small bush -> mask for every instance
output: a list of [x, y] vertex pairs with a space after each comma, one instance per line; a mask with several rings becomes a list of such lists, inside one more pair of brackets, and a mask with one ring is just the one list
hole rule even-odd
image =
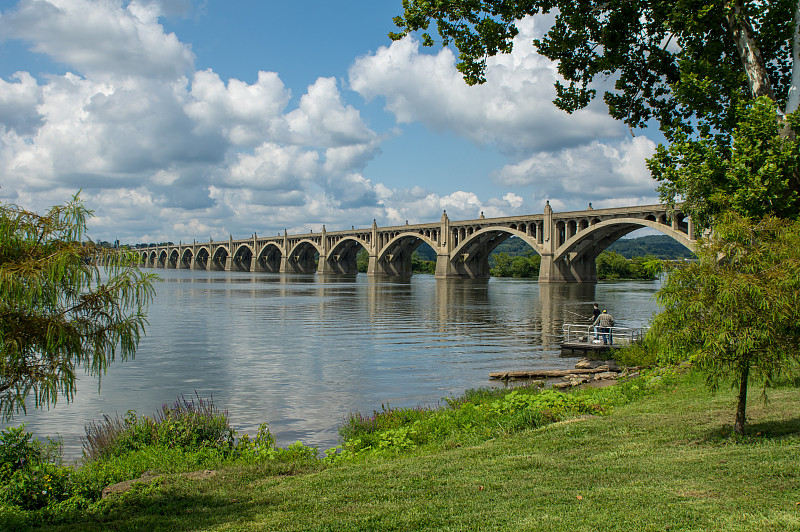
[[235, 439], [235, 431], [230, 427], [226, 412], [220, 412], [213, 406], [213, 398], [206, 401], [197, 395], [195, 399], [189, 400], [182, 396], [171, 406], [166, 404], [152, 417], [137, 417], [135, 411], [128, 411], [123, 419], [106, 415], [101, 422], [88, 425], [85, 430], [86, 436], [83, 440], [85, 458], [90, 461], [113, 455], [118, 455], [156, 445], [186, 449], [196, 449], [200, 447], [211, 447], [227, 451], [233, 450]]
[[61, 443], [49, 439], [44, 442], [34, 439], [32, 433], [26, 432], [24, 424], [18, 427], [10, 427], [0, 431], [0, 503], [26, 510], [34, 510], [68, 498], [73, 486], [73, 469], [61, 465]]

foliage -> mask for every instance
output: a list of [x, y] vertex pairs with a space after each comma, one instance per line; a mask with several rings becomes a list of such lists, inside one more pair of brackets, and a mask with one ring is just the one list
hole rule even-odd
[[[436, 267], [435, 252], [433, 255], [433, 260], [428, 259], [432, 253], [432, 249], [427, 244], [423, 244], [419, 250], [413, 252], [411, 259], [412, 273], [435, 274]], [[365, 274], [368, 270], [369, 258], [369, 254], [367, 250], [363, 248], [357, 254], [356, 259], [357, 271]], [[423, 245], [428, 250], [423, 250]]]
[[[625, 263], [618, 260], [610, 260], [604, 251], [597, 260], [599, 279], [652, 279], [656, 274], [654, 259], [671, 259], [689, 257], [694, 257], [693, 253], [667, 236], [647, 236], [625, 240], [620, 240], [611, 245], [607, 251], [617, 251], [626, 258], [632, 260]], [[538, 278], [541, 259], [526, 242], [519, 238], [509, 238], [498, 246], [489, 256], [490, 272], [493, 277]], [[412, 254], [412, 273], [435, 274], [436, 257], [429, 245], [426, 251], [421, 247]], [[367, 251], [362, 248], [357, 255], [358, 272], [367, 273], [369, 256]]]
[[32, 394], [35, 408], [56, 402], [60, 393], [70, 400], [75, 392], [75, 373], [79, 367], [91, 375], [101, 376], [119, 352], [121, 360], [133, 357], [146, 323], [145, 310], [154, 293], [152, 282], [157, 276], [138, 272], [133, 256], [118, 255], [107, 268], [107, 280], [89, 259], [100, 251], [85, 241], [86, 219], [92, 214], [75, 195], [66, 205], [54, 207], [43, 217], [13, 205], [0, 205], [0, 366], [0, 417], [8, 418], [26, 406], [25, 398]]
[[430, 447], [448, 447], [455, 442], [474, 443], [542, 426], [546, 424], [582, 415], [605, 415], [615, 407], [674, 382], [674, 374], [668, 370], [661, 370], [648, 376], [602, 389], [585, 389], [570, 393], [532, 386], [491, 390], [470, 390], [462, 397], [447, 400], [447, 408], [405, 408], [395, 409], [386, 407], [367, 416], [352, 412], [340, 427], [341, 449], [339, 454], [331, 458], [335, 461], [374, 455], [397, 454]]
[[541, 263], [541, 257], [532, 251], [528, 251], [523, 255], [514, 256], [504, 252], [496, 253], [492, 256], [494, 264], [490, 271], [492, 276], [501, 277], [530, 278], [538, 277]]
[[696, 258], [695, 254], [684, 246], [667, 235], [649, 235], [643, 237], [624, 239], [618, 240], [609, 246], [606, 251], [618, 253], [628, 259], [639, 257], [651, 256], [661, 260], [675, 260]]
[[165, 473], [190, 471], [236, 464], [277, 463], [308, 464], [319, 462], [317, 449], [297, 442], [285, 448], [277, 448], [266, 423], [261, 425], [253, 438], [243, 434], [240, 438], [229, 425], [226, 413], [217, 411], [211, 400], [204, 400], [198, 396], [190, 401], [181, 396], [173, 405], [164, 405], [155, 415], [138, 417], [130, 410], [123, 419], [104, 416], [104, 420], [86, 427], [84, 463], [80, 468], [61, 464], [61, 444], [48, 440], [46, 444], [32, 438], [33, 434], [25, 431], [25, 426], [5, 429], [0, 434], [0, 529], [3, 514], [12, 511], [40, 511], [58, 515], [97, 509], [103, 488], [114, 483], [138, 478], [147, 471]]
[[[604, 280], [635, 279], [650, 280], [655, 279], [662, 262], [651, 256], [628, 259], [617, 253], [604, 250], [596, 259], [596, 264], [598, 279]], [[530, 250], [523, 256], [513, 256], [504, 252], [494, 254], [494, 265], [491, 270], [491, 275], [497, 277], [536, 278], [540, 271], [541, 257]]]
[[48, 439], [46, 443], [33, 439], [32, 434], [25, 431], [25, 425], [18, 427], [8, 427], [0, 432], [0, 504], [10, 504], [26, 510], [37, 509], [66, 498], [73, 487], [73, 470], [60, 465], [60, 443]]
[[[539, 53], [557, 62], [559, 73], [567, 84], [557, 81], [555, 105], [571, 113], [586, 107], [597, 94], [596, 80], [614, 79], [613, 87], [606, 83], [603, 97], [610, 115], [636, 129], [656, 120], [668, 141], [676, 145], [672, 154], [662, 147], [649, 166], [661, 183], [660, 194], [669, 203], [683, 199], [682, 210], [692, 216], [699, 228], [718, 214], [711, 196], [736, 189], [719, 179], [721, 168], [731, 164], [747, 182], [745, 197], [743, 215], [760, 215], [754, 210], [794, 218], [800, 214], [800, 204], [794, 198], [789, 205], [772, 202], [773, 198], [798, 197], [800, 182], [790, 166], [787, 180], [775, 175], [773, 163], [784, 155], [783, 147], [772, 145], [762, 157], [756, 157], [733, 135], [746, 121], [752, 101], [760, 97], [774, 101], [776, 113], [771, 118], [784, 136], [791, 137], [797, 123], [779, 118], [796, 110], [800, 88], [792, 85], [793, 53], [796, 0], [766, 2], [727, 0], [721, 2], [646, 0], [537, 0], [521, 2], [514, 0], [451, 0], [447, 1], [403, 0], [404, 15], [394, 18], [400, 32], [389, 34], [394, 40], [421, 29], [423, 45], [434, 46], [434, 40], [427, 30], [434, 21], [443, 46], [454, 45], [459, 51], [459, 68], [468, 84], [483, 83], [487, 57], [510, 52], [518, 32], [516, 22], [529, 14], [552, 13], [556, 21], [547, 33], [533, 42]], [[721, 158], [708, 173], [679, 170], [682, 164], [699, 165], [705, 152]], [[769, 131], [744, 132], [745, 137], [762, 140]], [[736, 163], [733, 151], [745, 151], [745, 166]], [[757, 181], [766, 176], [770, 184], [762, 187]]]
[[106, 414], [101, 422], [88, 425], [85, 430], [86, 436], [83, 440], [85, 458], [90, 461], [116, 454], [121, 455], [131, 451], [155, 445], [161, 445], [172, 448], [195, 449], [205, 447], [214, 447], [228, 450], [233, 448], [235, 439], [235, 431], [231, 428], [227, 418], [227, 412], [221, 412], [216, 409], [212, 399], [206, 400], [197, 395], [194, 399], [188, 400], [182, 395], [171, 406], [166, 404], [152, 417], [137, 417], [135, 411], [128, 411], [124, 419], [112, 418]]
[[614, 351], [613, 358], [622, 365], [632, 367], [642, 366], [646, 367], [659, 366], [659, 352], [660, 348], [657, 339], [650, 335], [640, 339], [627, 346], [623, 349], [618, 349]]
[[[782, 133], [782, 124], [775, 120], [777, 107], [769, 98], [763, 97], [740, 107], [741, 118], [737, 128], [733, 130], [730, 142], [724, 141], [717, 135], [706, 134], [692, 140], [686, 133], [678, 133], [668, 149], [661, 144], [648, 164], [654, 178], [661, 182], [660, 191], [665, 198], [684, 196], [695, 214], [695, 222], [701, 226], [709, 226], [713, 218], [730, 209], [746, 217], [760, 218], [769, 214], [790, 218], [800, 216], [800, 142], [794, 135], [788, 136]], [[786, 121], [794, 131], [800, 124], [800, 115], [794, 113], [786, 117]]]
[[685, 265], [673, 270], [656, 296], [665, 309], [655, 319], [649, 335], [658, 339], [662, 347], [661, 362], [675, 362], [686, 359], [704, 372], [712, 389], [729, 378], [740, 389], [734, 431], [740, 434], [744, 431], [748, 380], [763, 383], [764, 391], [789, 371], [797, 372], [800, 353], [797, 348], [800, 337], [800, 221], [791, 222], [767, 216], [758, 223], [727, 213], [717, 225], [713, 237], [699, 241], [700, 262]]
[[655, 279], [659, 269], [661, 268], [661, 261], [652, 256], [636, 257], [632, 259], [627, 259], [621, 255], [612, 251], [604, 251], [597, 257], [596, 261], [597, 274], [599, 279], [611, 280], [620, 279], [629, 279], [650, 280]]
[[[460, 51], [458, 67], [468, 84], [483, 83], [487, 57], [510, 52], [518, 32], [515, 22], [529, 15], [552, 12], [556, 21], [547, 34], [533, 42], [539, 53], [558, 63], [558, 72], [568, 84], [557, 83], [557, 105], [570, 113], [586, 106], [597, 94], [591, 84], [596, 78], [615, 77], [616, 81], [603, 95], [612, 117], [623, 120], [632, 127], [644, 127], [652, 119], [658, 120], [665, 132], [700, 130], [731, 131], [737, 122], [736, 109], [740, 101], [763, 95], [755, 90], [769, 93], [784, 107], [791, 83], [787, 76], [792, 64], [793, 15], [797, 2], [786, 0], [766, 3], [735, 0], [720, 2], [646, 0], [633, 3], [627, 0], [538, 0], [522, 2], [511, 0], [453, 0], [446, 2], [419, 0], [403, 0], [404, 14], [393, 19], [401, 31], [389, 35], [396, 40], [411, 32], [423, 30], [422, 43], [432, 47], [435, 41], [426, 31], [434, 21], [444, 46], [452, 44]], [[738, 47], [740, 37], [753, 36], [752, 51], [757, 57], [746, 59], [762, 63], [758, 65], [743, 64], [742, 56], [749, 51]]]
[[357, 254], [356, 259], [357, 271], [360, 273], [365, 273], [368, 271], [369, 259], [369, 253], [366, 249], [362, 247]]
[[431, 274], [435, 274], [436, 270], [436, 260], [427, 260], [422, 258], [418, 251], [413, 251], [411, 259], [412, 272], [415, 273]]

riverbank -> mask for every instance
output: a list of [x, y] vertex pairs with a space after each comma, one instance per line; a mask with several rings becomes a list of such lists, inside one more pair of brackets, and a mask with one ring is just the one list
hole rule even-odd
[[220, 469], [202, 479], [170, 474], [105, 501], [102, 511], [51, 527], [47, 530], [434, 530], [800, 530], [800, 395], [795, 387], [772, 391], [768, 407], [754, 399], [749, 407], [749, 434], [741, 439], [729, 436], [735, 398], [727, 388], [712, 397], [698, 375], [685, 375], [658, 391], [616, 408], [607, 416], [585, 416], [472, 444], [454, 439], [436, 447], [382, 455], [367, 455], [361, 460], [343, 461], [321, 468], [298, 462], [266, 463]]

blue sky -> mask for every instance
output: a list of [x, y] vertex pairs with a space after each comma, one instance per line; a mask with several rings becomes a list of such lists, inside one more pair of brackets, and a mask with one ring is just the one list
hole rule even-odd
[[552, 106], [555, 65], [535, 53], [530, 39], [548, 29], [547, 17], [520, 21], [521, 32], [513, 53], [490, 61], [485, 86], [467, 87], [456, 70], [452, 50], [423, 49], [413, 37], [394, 44], [386, 37], [402, 7], [399, 0], [333, 2], [312, 0], [295, 2], [188, 0], [0, 0], [0, 200], [39, 210], [62, 202], [77, 191], [97, 216], [89, 223], [93, 238], [129, 242], [239, 237], [260, 234], [367, 226], [375, 219], [382, 225], [437, 220], [445, 208], [452, 219], [539, 213], [547, 199], [557, 211], [658, 202], [644, 159], [656, 148], [647, 131], [631, 133], [608, 117], [602, 102], [569, 116]]

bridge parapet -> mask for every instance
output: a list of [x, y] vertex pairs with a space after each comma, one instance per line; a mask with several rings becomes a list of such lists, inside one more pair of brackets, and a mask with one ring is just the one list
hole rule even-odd
[[362, 248], [369, 253], [368, 275], [411, 276], [411, 257], [414, 250], [425, 242], [437, 253], [436, 278], [484, 278], [489, 276], [488, 256], [501, 243], [512, 236], [520, 238], [542, 257], [539, 282], [593, 283], [597, 281], [595, 260], [610, 244], [634, 230], [647, 227], [660, 231], [693, 251], [695, 229], [690, 219], [677, 208], [669, 213], [664, 205], [651, 205], [554, 213], [548, 202], [542, 214], [487, 218], [453, 221], [444, 212], [439, 222], [378, 227], [374, 220], [371, 228], [329, 231], [323, 226], [320, 232], [292, 235], [287, 232], [268, 237], [255, 234], [248, 238], [185, 244], [157, 246], [135, 249], [142, 267], [163, 268], [225, 270], [282, 273], [309, 273], [355, 275], [357, 271], [356, 256]]

